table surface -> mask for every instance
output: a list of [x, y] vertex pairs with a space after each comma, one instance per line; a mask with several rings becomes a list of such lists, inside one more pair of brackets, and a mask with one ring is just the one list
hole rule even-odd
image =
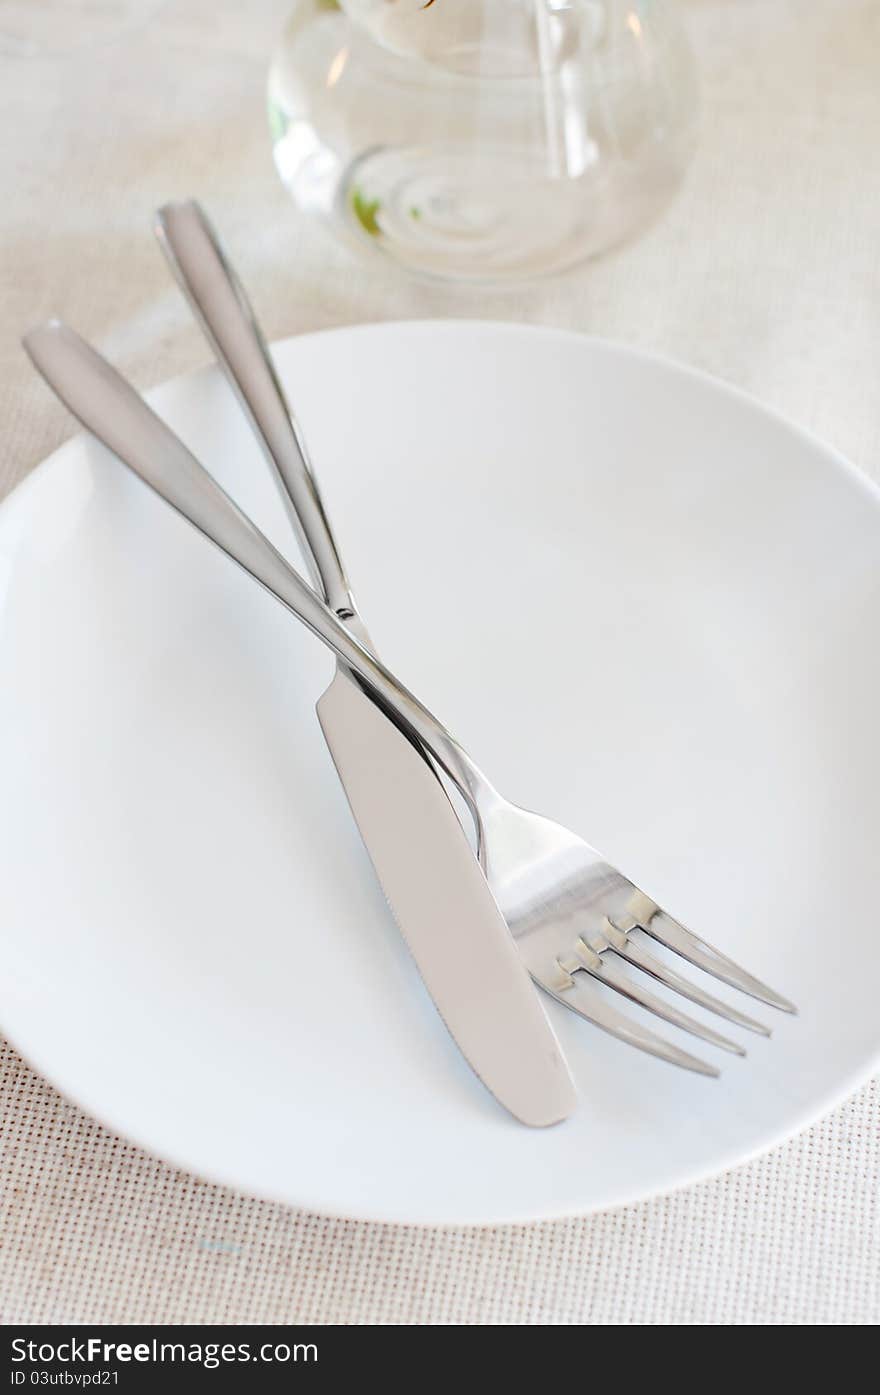
[[[0, 261], [4, 315], [0, 349], [0, 495], [71, 433], [71, 422], [28, 369], [16, 341], [26, 325], [56, 312], [87, 334], [143, 388], [205, 361], [206, 351], [151, 241], [150, 217], [159, 202], [195, 194], [222, 227], [271, 337], [364, 320], [451, 316], [505, 319], [569, 327], [663, 352], [736, 383], [838, 447], [875, 478], [880, 478], [880, 193], [875, 152], [880, 103], [880, 3], [867, 0], [687, 0], [684, 7], [704, 76], [703, 142], [683, 192], [663, 220], [633, 244], [566, 278], [527, 288], [488, 292], [423, 285], [353, 256], [294, 210], [276, 181], [263, 112], [267, 57], [292, 0], [142, 0], [143, 18], [109, 44], [25, 59], [0, 52], [0, 80], [9, 117], [0, 130]], [[531, 1226], [439, 1231], [320, 1218], [236, 1193], [175, 1170], [104, 1129], [62, 1098], [4, 1044], [0, 1058], [2, 1102], [0, 1319], [4, 1322], [868, 1323], [880, 1320], [880, 1089], [875, 1081], [811, 1130], [747, 1166], [679, 1193], [602, 1215]]]

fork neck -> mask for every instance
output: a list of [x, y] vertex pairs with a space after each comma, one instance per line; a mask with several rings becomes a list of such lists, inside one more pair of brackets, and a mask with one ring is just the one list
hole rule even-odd
[[[357, 611], [343, 624], [348, 632], [366, 652], [352, 667], [369, 694], [414, 743], [436, 773], [443, 772], [456, 787], [471, 813], [478, 836], [481, 841], [484, 819], [501, 798], [466, 752], [449, 732], [410, 691], [401, 686], [377, 658], [368, 633]], [[361, 660], [368, 657], [370, 671]]]

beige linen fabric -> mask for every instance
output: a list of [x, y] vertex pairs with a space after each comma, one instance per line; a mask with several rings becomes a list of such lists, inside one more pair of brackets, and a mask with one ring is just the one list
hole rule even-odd
[[[56, 311], [90, 336], [144, 387], [205, 360], [206, 352], [148, 234], [151, 211], [163, 200], [195, 192], [219, 220], [272, 337], [355, 320], [453, 315], [511, 319], [581, 329], [669, 353], [735, 382], [820, 434], [880, 479], [880, 193], [876, 149], [880, 115], [880, 4], [875, 0], [689, 0], [685, 7], [703, 70], [705, 114], [702, 146], [685, 190], [667, 217], [632, 245], [562, 281], [494, 294], [421, 286], [380, 265], [361, 264], [292, 210], [272, 171], [262, 105], [267, 54], [291, 0], [143, 0], [143, 21], [104, 46], [26, 59], [0, 52], [0, 276], [2, 283], [0, 493], [4, 493], [71, 431], [71, 422], [27, 369], [16, 340], [27, 323]], [[319, 1218], [237, 1194], [176, 1171], [104, 1130], [62, 1099], [6, 1046], [0, 1059], [2, 1109], [0, 1315], [4, 1321], [246, 1321], [524, 1323], [869, 1323], [880, 1319], [880, 1088], [871, 1085], [799, 1138], [737, 1171], [674, 1195], [597, 1217], [533, 1226], [466, 1231], [419, 1230]], [[16, 7], [0, 0], [0, 36]]]

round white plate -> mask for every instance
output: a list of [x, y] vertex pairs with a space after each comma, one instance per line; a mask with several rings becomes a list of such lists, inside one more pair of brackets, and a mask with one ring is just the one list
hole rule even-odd
[[[581, 1093], [578, 1114], [553, 1130], [529, 1131], [504, 1114], [466, 1068], [432, 1009], [372, 876], [312, 710], [333, 669], [322, 646], [95, 444], [75, 438], [32, 475], [0, 512], [0, 1025], [38, 1069], [103, 1122], [180, 1165], [244, 1189], [324, 1212], [405, 1222], [472, 1223], [549, 1217], [632, 1201], [733, 1165], [805, 1125], [867, 1077], [880, 1047], [877, 849], [880, 844], [880, 495], [832, 452], [737, 393], [687, 370], [582, 337], [495, 324], [373, 325], [280, 344], [277, 360], [305, 429], [365, 617], [384, 656], [455, 730], [506, 794], [577, 829], [685, 921], [799, 1004], [799, 1019], [771, 1013], [773, 1040], [748, 1039], [748, 1058], [719, 1057], [721, 1080], [700, 1079], [640, 1054], [549, 1003]], [[223, 380], [210, 370], [160, 388], [152, 400], [281, 549], [297, 555], [266, 468]]]

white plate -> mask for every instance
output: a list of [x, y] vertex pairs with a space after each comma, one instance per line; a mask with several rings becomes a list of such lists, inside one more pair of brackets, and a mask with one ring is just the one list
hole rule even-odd
[[[375, 884], [316, 725], [312, 706], [332, 672], [328, 654], [285, 613], [94, 444], [73, 439], [14, 493], [0, 514], [0, 951], [0, 1025], [55, 1085], [109, 1125], [180, 1165], [247, 1190], [325, 1212], [406, 1222], [469, 1223], [549, 1217], [632, 1201], [735, 1164], [805, 1125], [868, 1076], [880, 1045], [877, 849], [880, 844], [880, 497], [835, 454], [735, 392], [681, 368], [572, 335], [495, 325], [441, 323], [363, 327], [288, 341], [276, 353], [305, 427], [364, 613], [385, 657], [460, 735], [508, 796], [572, 825], [680, 916], [801, 1005], [798, 1020], [771, 1013], [773, 1041], [750, 1038], [748, 1059], [721, 1058], [721, 1081], [700, 1079], [648, 1058], [549, 1004], [581, 1091], [580, 1111], [566, 1125], [535, 1133], [512, 1122], [469, 1073], [432, 1010]], [[211, 370], [165, 385], [153, 401], [282, 548], [296, 554], [266, 470], [224, 382]]]

